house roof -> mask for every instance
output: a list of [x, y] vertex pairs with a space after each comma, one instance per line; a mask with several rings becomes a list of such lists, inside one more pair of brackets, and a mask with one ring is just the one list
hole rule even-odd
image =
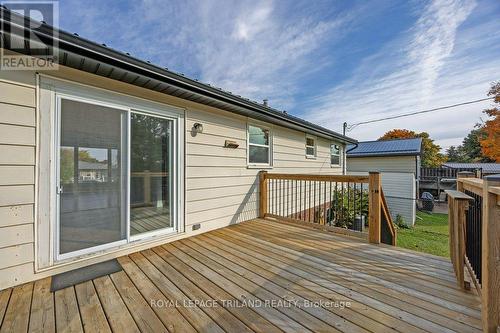
[[452, 168], [469, 168], [482, 169], [483, 172], [490, 173], [499, 173], [500, 175], [500, 163], [462, 163], [448, 162], [443, 164], [443, 167]]
[[360, 142], [356, 145], [348, 145], [347, 150], [347, 157], [362, 157], [385, 156], [413, 156], [421, 154], [422, 138], [415, 138], [413, 139], [401, 139], [381, 141], [370, 141]]
[[[134, 57], [129, 54], [109, 48], [104, 44], [100, 44], [80, 37], [76, 34], [72, 34], [10, 11], [5, 7], [0, 7], [0, 22], [2, 26], [1, 33], [6, 36], [3, 44], [5, 49], [12, 49], [11, 44], [18, 45], [25, 45], [25, 49], [14, 49], [18, 53], [31, 54], [29, 47], [31, 43], [26, 42], [25, 36], [34, 35], [47, 46], [47, 50], [58, 56], [59, 64], [131, 84], [177, 97], [279, 125], [347, 143], [356, 143], [356, 140], [284, 112], [210, 85], [158, 66]], [[57, 49], [51, 46], [57, 44]], [[4, 30], [4, 26], [9, 27]]]
[[81, 170], [104, 170], [108, 169], [108, 165], [107, 162], [95, 162], [79, 161], [78, 164], [78, 169]]

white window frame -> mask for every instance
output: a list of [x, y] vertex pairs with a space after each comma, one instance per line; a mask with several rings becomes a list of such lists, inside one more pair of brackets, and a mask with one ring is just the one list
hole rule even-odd
[[[314, 136], [307, 134], [306, 133], [305, 142], [305, 155], [307, 159], [316, 159], [317, 155], [317, 138]], [[312, 155], [308, 154], [307, 152], [307, 148], [313, 148], [314, 150], [314, 154]], [[314, 141], [314, 145], [312, 146], [308, 145], [307, 143], [307, 139], [311, 139]]]
[[[272, 168], [273, 164], [273, 132], [271, 127], [260, 124], [259, 123], [249, 122], [246, 129], [247, 135], [247, 168]], [[249, 130], [250, 126], [257, 127], [269, 131], [269, 144], [267, 145], [258, 144], [250, 143], [250, 135]], [[269, 160], [268, 163], [254, 163], [250, 162], [250, 146], [264, 147], [268, 148], [268, 156]]]
[[[331, 143], [330, 148], [330, 163], [331, 167], [338, 167], [342, 166], [342, 154], [343, 150], [341, 145], [336, 143]], [[339, 163], [337, 164], [331, 164], [332, 156], [338, 156], [339, 158]], [[337, 155], [332, 154], [332, 146], [337, 146], [339, 150], [339, 154]]]
[[[51, 232], [48, 240], [42, 235], [37, 235], [37, 242], [50, 241], [51, 254], [38, 254], [43, 256], [49, 255], [48, 259], [49, 267], [85, 258], [89, 258], [125, 248], [137, 244], [145, 243], [168, 237], [184, 231], [184, 109], [122, 94], [65, 80], [40, 75], [41, 89], [46, 89], [52, 91], [51, 112], [53, 118], [51, 127], [53, 135], [51, 151], [51, 177], [50, 186], [47, 190], [50, 194], [49, 210], [53, 212], [49, 220], [43, 223], [49, 223]], [[59, 196], [57, 194], [59, 182], [59, 162], [61, 126], [60, 120], [61, 104], [62, 99], [77, 101], [90, 104], [104, 106], [127, 112], [127, 135], [125, 145], [127, 144], [126, 177], [130, 178], [130, 138], [130, 114], [135, 113], [171, 120], [174, 133], [172, 140], [173, 151], [171, 156], [173, 168], [172, 173], [172, 187], [173, 199], [171, 203], [173, 227], [161, 229], [134, 236], [130, 235], [130, 179], [127, 180], [125, 205], [126, 225], [126, 235], [125, 239], [106, 244], [67, 253], [60, 254]]]

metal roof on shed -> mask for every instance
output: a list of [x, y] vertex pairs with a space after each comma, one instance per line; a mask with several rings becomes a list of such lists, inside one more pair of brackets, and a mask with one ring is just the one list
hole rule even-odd
[[422, 138], [414, 138], [412, 139], [402, 139], [379, 141], [373, 141], [359, 142], [358, 145], [348, 145], [347, 150], [348, 148], [347, 157], [358, 157], [381, 156], [412, 156], [421, 154]]
[[490, 173], [499, 173], [500, 175], [500, 163], [462, 163], [448, 162], [443, 164], [443, 167], [452, 168], [473, 168], [482, 169], [483, 172]]

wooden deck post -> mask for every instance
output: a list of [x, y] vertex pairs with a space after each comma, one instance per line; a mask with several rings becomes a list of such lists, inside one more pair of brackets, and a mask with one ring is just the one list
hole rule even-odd
[[145, 205], [147, 205], [151, 204], [151, 174], [149, 170], [144, 170], [143, 175], [144, 188], [143, 186], [144, 194], [144, 201]]
[[500, 207], [498, 206], [497, 195], [490, 192], [490, 188], [494, 186], [500, 186], [500, 175], [484, 176], [483, 189], [483, 206], [482, 235], [482, 299], [482, 308], [483, 332], [493, 333], [497, 333], [497, 328], [500, 324]]
[[474, 178], [475, 176], [476, 175], [472, 172], [468, 171], [461, 171], [457, 173], [457, 190], [461, 192], [463, 192], [463, 183], [458, 179], [465, 178]]
[[466, 253], [465, 240], [466, 211], [468, 208], [468, 203], [472, 198], [459, 191], [447, 191], [448, 196], [449, 214], [448, 212], [449, 228], [449, 236], [450, 256], [456, 276], [458, 285], [461, 289], [470, 290], [470, 284], [466, 283], [464, 271], [465, 267], [465, 251]]
[[370, 243], [379, 244], [381, 239], [381, 176], [379, 172], [370, 172], [369, 175], [369, 233], [368, 238]]
[[268, 211], [267, 202], [268, 204], [268, 186], [267, 171], [260, 171], [259, 174], [259, 217], [261, 218], [265, 218]]

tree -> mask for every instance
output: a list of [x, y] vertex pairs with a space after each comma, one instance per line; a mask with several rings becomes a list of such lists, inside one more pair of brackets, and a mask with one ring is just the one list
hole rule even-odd
[[443, 164], [446, 160], [446, 156], [440, 153], [441, 147], [433, 142], [435, 141], [432, 140], [427, 132], [417, 133], [413, 131], [405, 129], [394, 129], [385, 133], [379, 140], [403, 139], [416, 138], [422, 138], [422, 161], [421, 163], [423, 167], [438, 167]]
[[483, 154], [482, 149], [480, 142], [483, 137], [484, 139], [485, 133], [483, 128], [477, 128], [472, 130], [464, 139], [461, 146], [459, 146], [463, 157], [463, 162], [491, 162], [491, 160]]
[[446, 153], [447, 159], [449, 162], [463, 162], [463, 157], [461, 153], [461, 146], [455, 147], [456, 146], [451, 146], [447, 149]]
[[[481, 128], [484, 134], [482, 138], [480, 139], [480, 143], [483, 155], [500, 164], [500, 110], [496, 105], [495, 107], [482, 111], [490, 117], [494, 118], [487, 120]], [[488, 93], [488, 96], [494, 96], [494, 103], [500, 106], [500, 82], [495, 82], [491, 87]]]

